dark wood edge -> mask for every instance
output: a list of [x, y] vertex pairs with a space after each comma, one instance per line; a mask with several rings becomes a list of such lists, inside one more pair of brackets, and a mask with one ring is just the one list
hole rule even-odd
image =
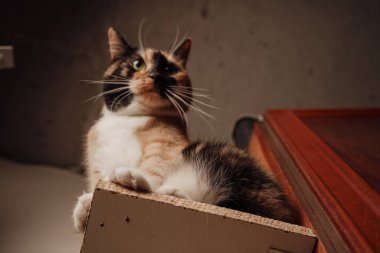
[[313, 228], [300, 202], [289, 181], [284, 172], [283, 167], [274, 154], [269, 142], [268, 137], [265, 133], [262, 124], [256, 124], [254, 129], [254, 133], [251, 137], [249, 146], [248, 151], [259, 163], [263, 167], [271, 173], [277, 181], [280, 184], [292, 205], [296, 207], [299, 211], [301, 225], [309, 228]]
[[248, 151], [259, 163], [262, 166], [266, 169], [270, 171], [277, 181], [282, 187], [286, 195], [293, 206], [298, 210], [300, 219], [300, 225], [305, 227], [310, 228], [316, 233], [318, 238], [318, 242], [316, 242], [314, 253], [326, 253], [327, 251], [323, 241], [320, 240], [321, 236], [319, 236], [313, 224], [311, 223], [307, 213], [302, 203], [297, 195], [294, 190], [289, 180], [284, 171], [283, 165], [280, 162], [274, 152], [274, 150], [264, 129], [262, 124], [256, 124], [254, 128], [253, 134], [250, 139]]
[[319, 242], [322, 243], [327, 252], [332, 253], [349, 253], [350, 251], [348, 247], [338, 231], [333, 224], [310, 187], [292, 159], [281, 142], [276, 136], [275, 132], [265, 123], [264, 132], [269, 138], [270, 141], [276, 156], [282, 165], [283, 170], [299, 200], [309, 219], [316, 234], [317, 234]]
[[361, 109], [354, 108], [350, 109], [308, 109], [286, 110], [270, 110], [270, 112], [280, 112], [289, 111], [296, 115], [300, 117], [313, 117], [324, 116], [322, 117], [331, 116], [379, 116], [380, 114], [380, 108], [369, 108]]
[[[274, 133], [273, 137], [277, 136], [281, 136], [281, 144], [285, 150], [290, 156], [295, 165], [294, 171], [299, 168], [303, 178], [318, 200], [323, 209], [335, 226], [350, 249], [354, 252], [374, 252], [373, 248], [370, 244], [366, 237], [371, 236], [365, 227], [358, 223], [352, 218], [356, 215], [354, 210], [345, 207], [344, 203], [340, 202], [343, 195], [340, 193], [348, 194], [352, 202], [356, 204], [365, 215], [372, 216], [374, 222], [379, 221], [379, 197], [373, 189], [343, 161], [317, 136], [298, 118], [300, 111], [293, 112], [289, 110], [281, 111], [277, 110], [275, 111], [268, 111], [265, 115], [265, 120], [268, 127]], [[307, 159], [308, 154], [315, 154], [313, 161]], [[340, 184], [334, 183], [334, 178], [340, 178]]]

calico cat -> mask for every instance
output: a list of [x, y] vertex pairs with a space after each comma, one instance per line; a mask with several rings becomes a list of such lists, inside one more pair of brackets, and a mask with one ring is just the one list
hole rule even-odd
[[111, 181], [134, 190], [171, 195], [230, 208], [293, 223], [297, 222], [296, 215], [278, 184], [274, 180], [270, 174], [257, 165], [249, 155], [236, 147], [224, 143], [208, 142], [189, 142], [186, 123], [183, 119], [192, 102], [194, 93], [185, 68], [191, 46], [191, 39], [185, 39], [169, 52], [142, 47], [131, 47], [115, 29], [109, 28], [108, 35], [110, 52], [112, 61], [105, 73], [103, 83], [104, 106], [101, 117], [90, 130], [87, 136], [86, 155], [86, 170], [88, 182], [88, 192], [79, 197], [73, 212], [74, 224], [77, 230], [83, 232], [96, 183], [99, 179]]

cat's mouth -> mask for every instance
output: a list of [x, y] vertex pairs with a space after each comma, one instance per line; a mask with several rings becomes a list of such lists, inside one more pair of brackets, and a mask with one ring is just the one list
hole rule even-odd
[[168, 76], [157, 73], [153, 73], [148, 76], [153, 80], [154, 84], [154, 88], [162, 98], [167, 99], [168, 95], [167, 94], [170, 89], [171, 86], [175, 85], [176, 82], [175, 79]]
[[130, 85], [130, 89], [134, 95], [138, 96], [151, 95], [149, 96], [154, 95], [154, 94], [158, 96], [162, 99], [167, 99], [168, 97], [168, 92], [170, 92], [171, 88], [173, 82], [164, 77], [160, 76], [149, 76], [142, 81], [138, 83], [132, 84]]

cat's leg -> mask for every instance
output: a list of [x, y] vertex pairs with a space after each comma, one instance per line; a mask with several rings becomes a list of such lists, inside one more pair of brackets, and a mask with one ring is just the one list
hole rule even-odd
[[200, 201], [199, 196], [201, 196], [206, 185], [204, 184], [200, 185], [201, 181], [198, 174], [193, 166], [189, 165], [180, 162], [175, 165], [175, 169], [170, 172], [167, 176], [162, 184], [155, 192], [161, 194], [174, 196], [186, 199]]
[[91, 205], [91, 202], [93, 197], [93, 193], [85, 193], [79, 197], [75, 207], [73, 211], [73, 219], [76, 230], [83, 233], [84, 232], [88, 216]]
[[[168, 148], [164, 142], [153, 142], [146, 146], [145, 147], [141, 161], [138, 168], [123, 167], [119, 167], [111, 171], [108, 175], [105, 180], [114, 182], [116, 183], [138, 191], [155, 192], [162, 184], [169, 173], [173, 168], [177, 167], [177, 159], [181, 152], [181, 147], [172, 148], [171, 144]], [[172, 195], [177, 195], [183, 197], [187, 196], [174, 189], [170, 190], [169, 188], [162, 188], [161, 190], [162, 194], [166, 193]]]
[[150, 192], [152, 191], [152, 187], [147, 177], [148, 176], [144, 174], [144, 172], [138, 169], [131, 168], [125, 167], [117, 167], [117, 168], [111, 171], [105, 179], [106, 181], [110, 181], [121, 185], [134, 190], [141, 191]]
[[157, 189], [156, 192], [156, 193], [166, 195], [176, 196], [177, 197], [187, 199], [191, 199], [188, 195], [181, 190], [175, 186], [169, 185], [163, 185]]

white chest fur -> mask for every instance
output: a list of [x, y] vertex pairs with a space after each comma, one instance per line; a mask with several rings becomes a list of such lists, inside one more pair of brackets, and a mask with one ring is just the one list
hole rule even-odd
[[99, 120], [94, 127], [97, 134], [97, 144], [93, 154], [89, 162], [91, 167], [92, 166], [98, 169], [103, 177], [107, 176], [109, 171], [121, 166], [126, 167], [137, 168], [141, 157], [141, 146], [138, 138], [136, 134], [136, 130], [144, 126], [149, 121], [150, 117], [144, 116], [139, 117], [135, 116], [118, 115], [108, 111], [105, 111], [104, 115]]

